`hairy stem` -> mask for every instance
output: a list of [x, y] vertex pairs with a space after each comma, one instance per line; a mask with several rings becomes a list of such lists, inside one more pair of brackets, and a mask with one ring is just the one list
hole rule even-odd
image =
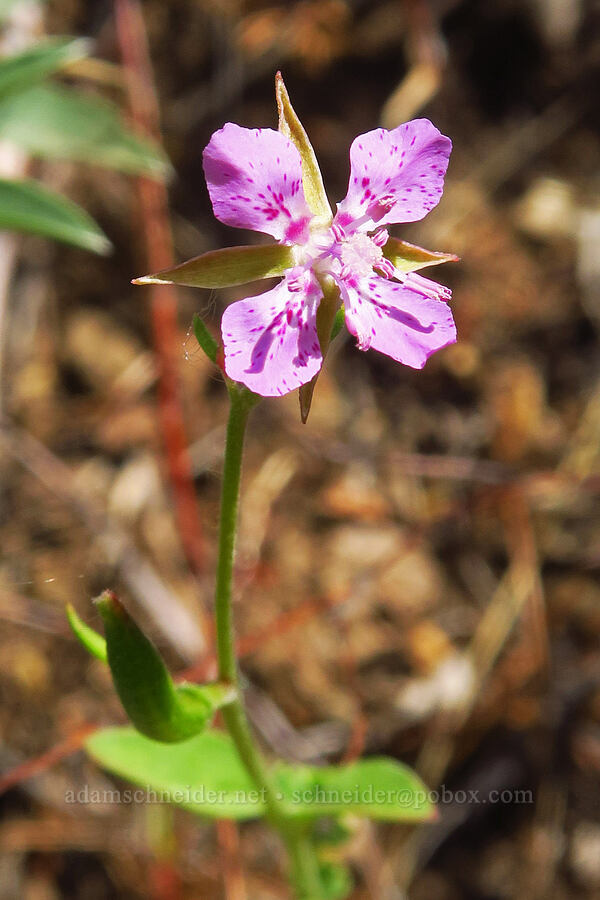
[[231, 404], [227, 432], [223, 473], [215, 604], [219, 679], [236, 687], [237, 699], [223, 708], [222, 713], [225, 724], [234, 742], [243, 763], [264, 797], [269, 821], [281, 834], [290, 856], [290, 876], [300, 900], [317, 900], [321, 895], [319, 874], [314, 850], [304, 831], [296, 826], [288, 817], [280, 795], [273, 785], [269, 771], [251, 731], [243, 703], [234, 642], [231, 596], [244, 436], [249, 413], [256, 400], [250, 393], [231, 385], [229, 389]]

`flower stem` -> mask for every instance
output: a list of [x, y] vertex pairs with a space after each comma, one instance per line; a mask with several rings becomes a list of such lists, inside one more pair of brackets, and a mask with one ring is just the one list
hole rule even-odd
[[266, 764], [252, 734], [243, 703], [237, 661], [235, 654], [231, 597], [244, 437], [249, 412], [256, 401], [254, 395], [228, 383], [231, 404], [227, 431], [222, 486], [215, 605], [219, 680], [230, 683], [236, 690], [236, 699], [222, 709], [223, 720], [235, 744], [241, 760], [265, 799], [268, 821], [282, 836], [290, 856], [290, 877], [300, 900], [317, 900], [322, 895], [316, 855], [304, 829], [297, 826], [289, 817], [284, 807], [281, 796], [274, 787]]

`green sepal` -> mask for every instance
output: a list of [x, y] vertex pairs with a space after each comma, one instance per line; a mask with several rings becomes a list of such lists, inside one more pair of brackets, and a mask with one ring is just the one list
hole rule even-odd
[[219, 345], [207, 328], [203, 320], [199, 314], [195, 312], [192, 322], [194, 333], [199, 345], [209, 360], [216, 364]]
[[292, 106], [281, 72], [277, 71], [275, 83], [276, 97], [279, 116], [278, 128], [296, 147], [300, 154], [302, 162], [302, 177], [304, 193], [308, 205], [313, 214], [321, 219], [324, 225], [330, 225], [332, 218], [332, 211], [325, 190], [322, 177], [316, 155], [305, 130]]
[[[325, 276], [319, 279], [323, 295], [317, 311], [316, 325], [323, 361], [325, 358], [336, 327], [338, 314], [340, 307], [340, 293], [339, 288], [331, 276]], [[312, 403], [313, 395], [321, 370], [308, 382], [299, 388], [299, 398], [301, 418], [302, 422], [306, 424]]]
[[71, 603], [66, 605], [66, 615], [70, 626], [75, 636], [86, 650], [92, 655], [103, 662], [108, 663], [106, 640], [97, 632], [85, 623], [78, 615]]
[[187, 286], [213, 289], [232, 286], [262, 279], [279, 276], [295, 264], [293, 247], [273, 243], [273, 245], [244, 246], [214, 250], [172, 268], [153, 274], [134, 279], [132, 283], [140, 285], [153, 284], [177, 284]]
[[411, 272], [429, 266], [437, 265], [448, 262], [459, 262], [459, 257], [453, 254], [430, 251], [405, 241], [390, 237], [383, 248], [383, 254], [400, 272]]
[[234, 699], [236, 693], [231, 686], [223, 684], [201, 685], [186, 684], [175, 685], [159, 653], [150, 640], [142, 632], [113, 593], [106, 590], [96, 601], [105, 626], [108, 661], [117, 693], [132, 723], [140, 733], [156, 741], [168, 743], [183, 742], [204, 730], [217, 710]]

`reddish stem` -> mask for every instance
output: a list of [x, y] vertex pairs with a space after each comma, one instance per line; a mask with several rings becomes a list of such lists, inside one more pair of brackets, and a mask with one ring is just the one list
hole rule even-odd
[[[173, 286], [154, 286], [151, 290], [151, 315], [154, 343], [159, 371], [159, 414], [178, 529], [186, 557], [194, 574], [201, 574], [204, 565], [205, 549], [198, 505], [193, 482], [193, 473], [185, 427], [177, 365], [180, 338], [177, 321], [177, 295]], [[131, 114], [139, 132], [160, 142], [159, 112], [142, 12], [138, 0], [116, 0], [115, 7], [117, 32], [127, 81]], [[147, 268], [152, 272], [174, 265], [173, 241], [169, 223], [167, 190], [164, 181], [142, 177], [137, 180], [141, 228], [145, 244]], [[211, 633], [205, 612], [203, 617], [206, 634]]]

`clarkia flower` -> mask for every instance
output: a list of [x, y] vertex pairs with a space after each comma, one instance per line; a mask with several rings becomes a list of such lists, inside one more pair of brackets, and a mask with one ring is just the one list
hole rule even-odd
[[[390, 131], [379, 128], [355, 138], [350, 151], [350, 176], [347, 194], [333, 215], [327, 201], [313, 150], [294, 112], [279, 75], [277, 86], [281, 130], [243, 128], [230, 122], [212, 136], [203, 157], [207, 185], [215, 216], [223, 223], [272, 235], [280, 249], [271, 248], [270, 265], [258, 266], [257, 272], [234, 272], [228, 283], [240, 283], [253, 277], [284, 276], [273, 290], [232, 303], [224, 312], [221, 323], [225, 371], [229, 377], [263, 396], [281, 395], [314, 381], [321, 368], [336, 308], [343, 304], [346, 324], [361, 350], [372, 348], [407, 366], [421, 369], [431, 354], [456, 340], [456, 331], [449, 305], [451, 290], [417, 274], [413, 270], [457, 257], [432, 253], [389, 237], [386, 226], [420, 220], [440, 201], [452, 143], [428, 119], [415, 119]], [[213, 286], [218, 280], [191, 278], [190, 274], [208, 255], [148, 280], [168, 280]], [[238, 248], [252, 262], [263, 248]], [[238, 257], [231, 257], [230, 270], [236, 269]]]

